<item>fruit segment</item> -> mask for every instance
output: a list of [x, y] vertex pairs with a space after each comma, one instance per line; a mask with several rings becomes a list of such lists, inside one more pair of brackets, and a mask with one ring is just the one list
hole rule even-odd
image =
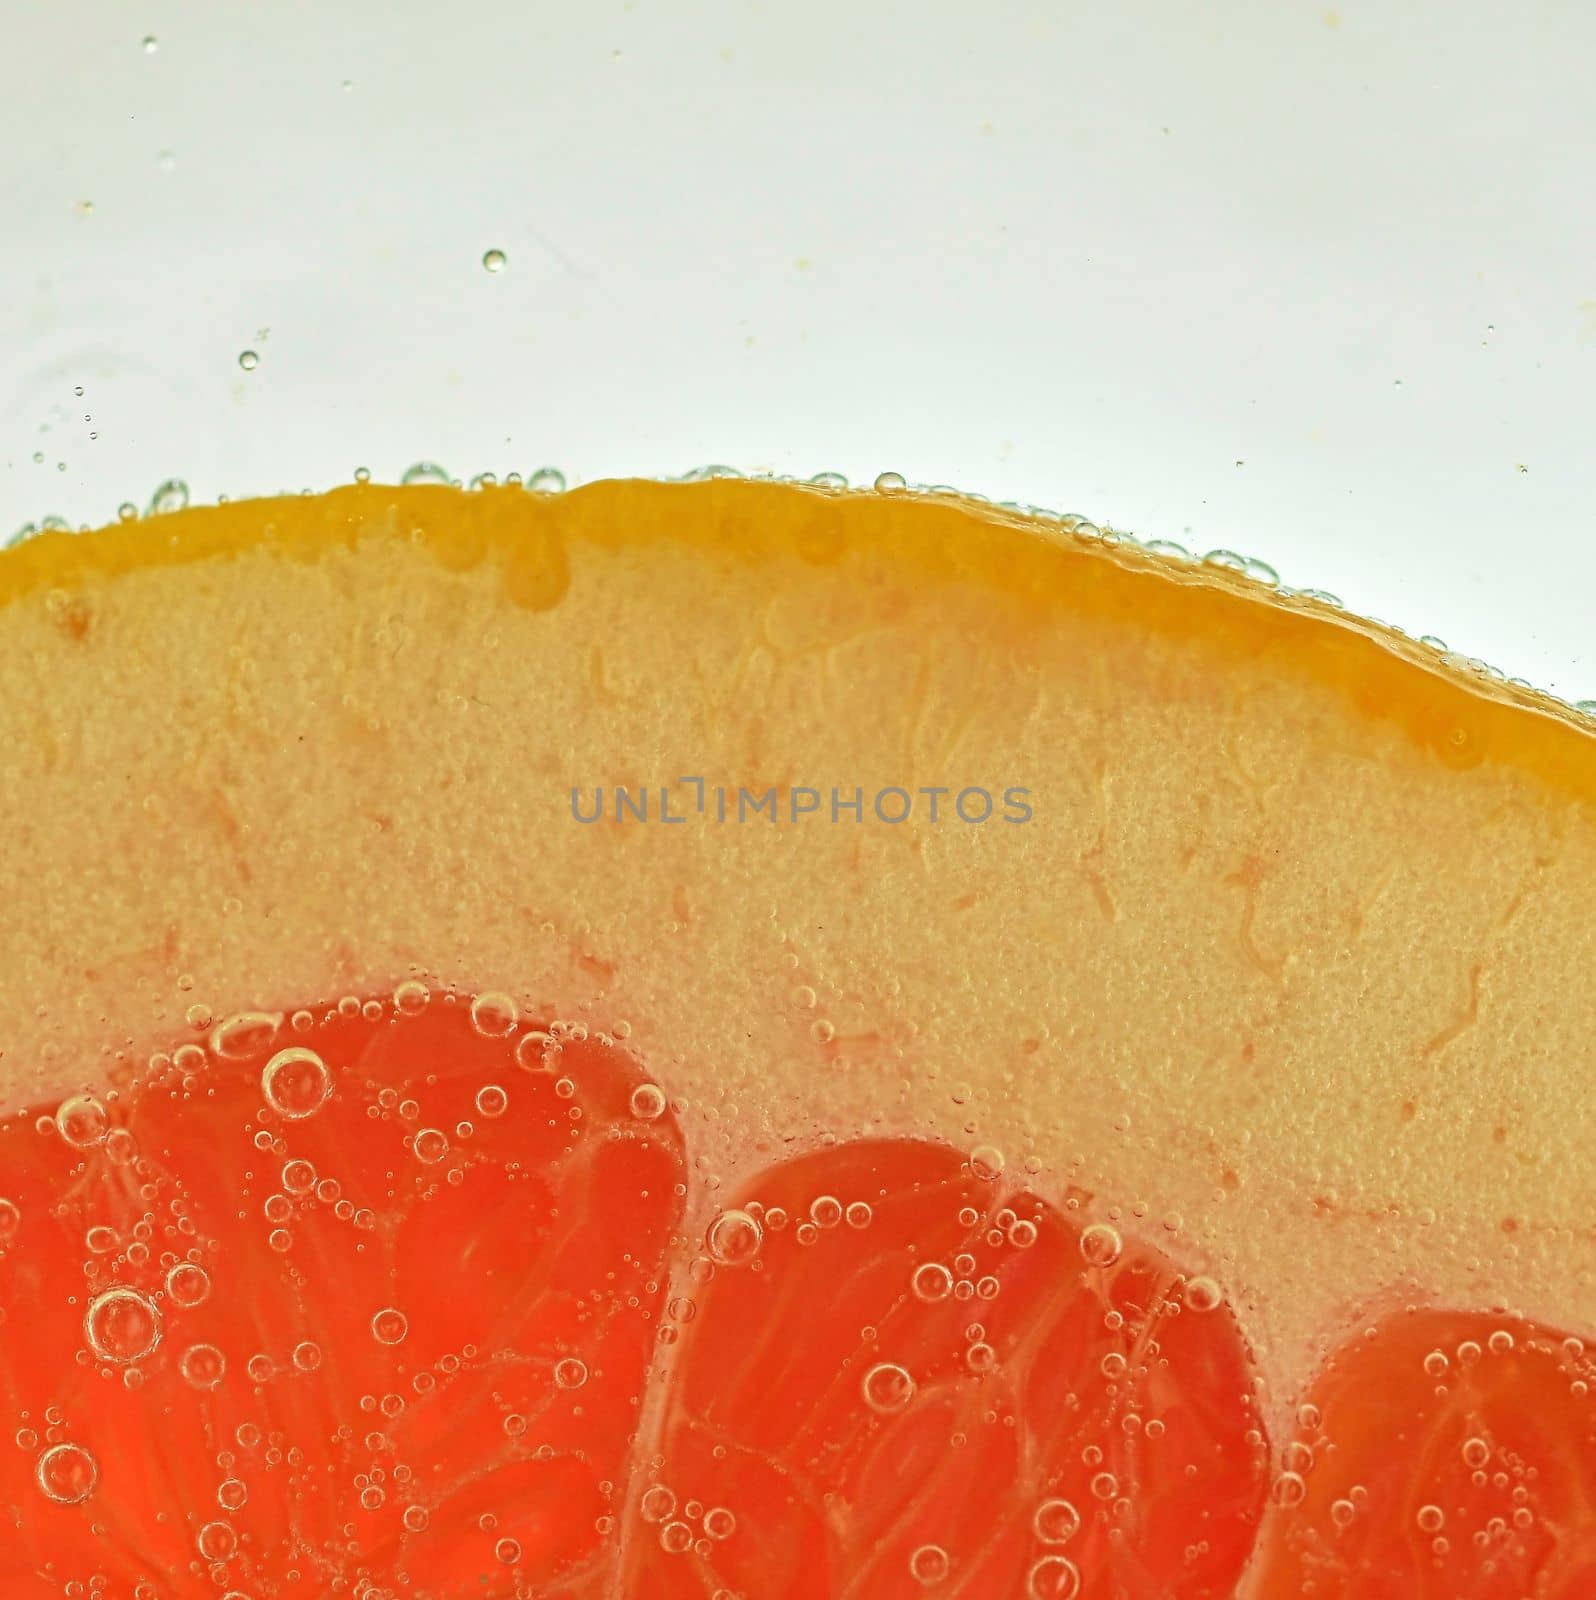
[[1333, 1355], [1299, 1412], [1299, 1430], [1285, 1446], [1260, 1540], [1255, 1583], [1246, 1593], [1262, 1597], [1309, 1596], [1321, 1600], [1579, 1600], [1596, 1593], [1596, 1370], [1581, 1340], [1517, 1318], [1431, 1311], [1406, 1314], [1370, 1329]]
[[491, 996], [468, 1009], [408, 984], [389, 1005], [347, 1003], [324, 1012], [230, 1020], [117, 1095], [70, 1097], [49, 1117], [8, 1121], [0, 1138], [0, 1406], [18, 1447], [0, 1453], [3, 1593], [156, 1597], [232, 1589], [264, 1600], [322, 1597], [366, 1579], [368, 1594], [508, 1596], [594, 1559], [614, 1521], [664, 1290], [663, 1258], [682, 1209], [682, 1141], [658, 1091], [614, 1048], [576, 1029], [515, 1027], [512, 1002]]
[[690, 1276], [697, 1286], [670, 1306], [683, 1353], [669, 1390], [658, 1465], [638, 1502], [645, 1527], [630, 1545], [625, 1593], [688, 1597], [730, 1592], [767, 1597], [1068, 1595], [1227, 1596], [1251, 1548], [1267, 1482], [1246, 1349], [1216, 1283], [1183, 1273], [1103, 1220], [1083, 1226], [1005, 1178], [997, 1151], [978, 1146], [967, 1159], [945, 1148], [910, 1142], [859, 1141], [801, 1156], [763, 1175], [711, 1222]]

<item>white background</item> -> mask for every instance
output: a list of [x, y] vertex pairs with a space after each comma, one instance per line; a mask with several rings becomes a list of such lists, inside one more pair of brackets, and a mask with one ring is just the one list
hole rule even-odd
[[[904, 474], [1086, 514], [1140, 534], [1264, 556], [1295, 586], [1315, 586], [1575, 699], [1596, 694], [1596, 123], [1590, 92], [1596, 9], [1580, 0], [1263, 0], [1253, 3], [896, 0], [352, 3], [329, 0], [6, 0], [0, 118], [0, 538], [48, 513], [97, 524], [168, 476], [187, 478], [197, 499], [388, 477], [424, 456], [463, 476], [559, 464], [573, 480], [728, 462], [749, 470]], [[497, 276], [480, 265], [490, 247], [509, 255]]]

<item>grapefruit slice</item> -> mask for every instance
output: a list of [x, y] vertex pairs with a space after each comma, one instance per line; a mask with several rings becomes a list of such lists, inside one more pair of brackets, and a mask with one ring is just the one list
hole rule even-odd
[[[1575, 1089], [1596, 1035], [1585, 975], [1596, 862], [1596, 739], [1566, 709], [1310, 599], [1278, 595], [1224, 565], [1177, 564], [1096, 532], [950, 499], [722, 481], [601, 484], [563, 496], [377, 487], [192, 511], [87, 537], [40, 536], [0, 557], [1, 866], [13, 896], [0, 936], [0, 1385], [20, 1447], [0, 1491], [18, 1581], [169, 1593], [308, 1594], [326, 1579], [444, 1593], [1010, 1593], [1353, 1595], [1377, 1580], [1478, 1597], [1572, 1593], [1593, 1559], [1589, 1426], [1555, 1350], [1596, 1324], [1590, 1109]], [[1409, 1306], [1441, 1328], [1522, 1333], [1466, 1401], [1508, 1478], [1507, 1536], [1449, 1475], [1457, 1419], [1401, 1344]], [[299, 1121], [268, 1104], [251, 1028], [318, 995], [356, 998], [309, 1014], [339, 1087]], [[195, 1542], [247, 1421], [275, 1460], [236, 1548]], [[332, 1202], [261, 1189], [274, 1116], [352, 1174]], [[592, 1071], [568, 1077], [487, 1063], [558, 1021], [588, 1035]], [[434, 1364], [461, 1345], [452, 1400], [381, 1411], [426, 1344]], [[227, 1374], [209, 1391], [186, 1385], [177, 1324], [211, 1320]], [[234, 1293], [186, 1308], [164, 1276], [209, 1249]], [[492, 1418], [547, 1401], [550, 1456], [523, 1458]], [[476, 1089], [493, 1084], [531, 1116], [458, 1139]], [[922, 1263], [970, 1283], [975, 1307], [914, 1297]], [[442, 1136], [461, 1187], [416, 1176], [415, 1135]], [[389, 1475], [401, 1455], [431, 1477], [420, 1530]], [[1434, 1503], [1469, 1541], [1413, 1546], [1417, 1511]], [[443, 1109], [412, 1130], [397, 1111], [418, 1073]], [[480, 997], [521, 1020], [501, 1036], [464, 1025]], [[568, 1348], [590, 1374], [577, 1390], [546, 1387]], [[313, 1098], [317, 1079], [297, 1056], [279, 1088]], [[1370, 1502], [1344, 1530], [1331, 1509], [1359, 1483]], [[83, 1417], [142, 1444], [88, 1447]], [[507, 1352], [502, 1389], [484, 1387], [482, 1350]], [[289, 1379], [299, 1344], [340, 1353]], [[396, 999], [413, 982], [436, 997], [416, 1019]], [[381, 1311], [406, 1319], [394, 1347], [370, 1331]]]

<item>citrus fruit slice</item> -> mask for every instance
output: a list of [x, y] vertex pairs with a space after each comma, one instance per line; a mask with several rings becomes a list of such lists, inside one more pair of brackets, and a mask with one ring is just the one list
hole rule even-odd
[[[1230, 559], [1180, 563], [1084, 525], [940, 497], [716, 481], [600, 484], [564, 495], [361, 485], [330, 495], [201, 508], [83, 537], [45, 534], [0, 555], [0, 877], [11, 893], [0, 931], [0, 1140], [22, 1152], [6, 1271], [40, 1217], [71, 1217], [78, 1163], [33, 1120], [107, 1116], [96, 1172], [135, 1122], [179, 1075], [163, 1138], [217, 1208], [251, 1213], [239, 1269], [269, 1287], [294, 1269], [206, 1105], [261, 1105], [255, 1064], [217, 1060], [185, 1091], [172, 1041], [323, 995], [388, 999], [411, 981], [612, 1037], [621, 1048], [590, 1115], [627, 1151], [680, 1162], [680, 1191], [648, 1226], [673, 1238], [584, 1291], [677, 1335], [605, 1367], [641, 1420], [599, 1407], [559, 1489], [594, 1515], [517, 1535], [531, 1582], [600, 1594], [618, 1570], [658, 1584], [748, 1582], [747, 1551], [801, 1538], [824, 1583], [896, 1582], [922, 1548], [945, 1553], [947, 1593], [998, 1570], [1126, 1592], [1219, 1593], [1245, 1557], [1261, 1447], [1278, 1483], [1311, 1384], [1341, 1338], [1412, 1306], [1592, 1337], [1596, 1113], [1578, 1090], [1596, 1032], [1586, 968], [1596, 869], [1596, 739], [1571, 711], [1313, 598], [1277, 594]], [[826, 1346], [851, 1375], [893, 1317], [923, 1368], [898, 1421], [852, 1389], [844, 1415], [804, 1368], [778, 1384], [818, 1431], [782, 1435], [747, 1387], [709, 1395], [737, 1321], [823, 1269], [770, 1229], [746, 1268], [715, 1260], [707, 1230], [835, 1161], [882, 1222], [816, 1242], [868, 1286], [941, 1236], [931, 1163], [978, 1159], [997, 1210], [1035, 1204], [1039, 1263], [1110, 1228], [1125, 1252], [1123, 1317], [1169, 1365], [1096, 1345], [1075, 1261], [1044, 1297], [1017, 1256], [1000, 1264], [988, 1337], [946, 1347], [938, 1312], [884, 1301]], [[300, 1518], [359, 1567], [423, 1558], [385, 1481], [344, 1453]], [[987, 1551], [952, 1511], [938, 1541], [916, 1523], [1001, 1436], [976, 1430], [928, 1464], [918, 1424], [981, 1393], [1030, 1451], [1011, 1481], [982, 1467], [968, 1493], [1004, 1505]], [[137, 1289], [60, 1223], [36, 1304], [72, 1310], [70, 1361], [38, 1384], [141, 1400], [85, 1343], [86, 1288]], [[1072, 1395], [1084, 1416], [1141, 1422], [1121, 1451], [1127, 1494], [1082, 1505], [1068, 1422]], [[59, 1506], [39, 1485], [58, 1395], [5, 1420], [31, 1439], [5, 1515], [40, 1539]], [[1472, 1582], [1563, 1582], [1596, 1542], [1581, 1496], [1566, 1491], [1554, 1566], [1479, 1569]], [[753, 1514], [692, 1484], [706, 1415], [746, 1454]], [[536, 1283], [493, 1209], [459, 1201], [452, 1247]], [[582, 1155], [539, 1148], [503, 1160], [580, 1189], [579, 1230], [607, 1204]], [[1055, 1558], [1018, 1545], [1043, 1496], [1070, 1502], [1083, 1522]], [[1279, 1525], [1279, 1505], [1240, 1591], [1322, 1553]], [[435, 1584], [483, 1583], [487, 1546], [438, 1537]], [[1120, 1355], [1103, 1388], [1028, 1365], [1029, 1340], [1056, 1340], [1063, 1372]], [[372, 1182], [405, 1172], [380, 1103], [368, 1129]], [[430, 1313], [439, 1328], [498, 1301], [470, 1277]], [[648, 1521], [648, 1476], [703, 1515]], [[152, 1313], [119, 1299], [101, 1314], [133, 1346]], [[476, 1484], [475, 1467], [419, 1434], [406, 1448]], [[550, 1305], [528, 1324], [532, 1348], [572, 1336]], [[97, 1480], [73, 1514], [109, 1546]], [[240, 1559], [283, 1557], [299, 1534], [266, 1532]], [[375, 1487], [386, 1496], [345, 1534], [340, 1507]], [[1377, 1361], [1368, 1369], [1393, 1417], [1410, 1403]], [[682, 1559], [656, 1572], [673, 1521], [693, 1535]], [[889, 1474], [900, 1427], [926, 1472]], [[82, 1489], [88, 1464], [65, 1454], [50, 1482]], [[641, 1139], [625, 1082], [661, 1109]], [[977, 1343], [998, 1354], [990, 1373], [954, 1371]], [[376, 1255], [332, 1276], [371, 1289]], [[794, 1580], [772, 1560], [755, 1590]], [[660, 1308], [703, 1300], [690, 1324]]]

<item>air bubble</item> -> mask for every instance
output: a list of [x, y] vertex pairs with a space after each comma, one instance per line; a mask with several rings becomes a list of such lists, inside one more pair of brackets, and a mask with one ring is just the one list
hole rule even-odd
[[1039, 1542], [1049, 1545], [1064, 1545], [1079, 1531], [1081, 1520], [1078, 1510], [1068, 1499], [1051, 1498], [1039, 1504], [1033, 1516], [1033, 1531]]
[[152, 1303], [136, 1290], [118, 1286], [99, 1294], [90, 1302], [84, 1317], [84, 1333], [91, 1350], [101, 1359], [125, 1365], [133, 1363], [150, 1354], [159, 1344], [162, 1333], [160, 1313]]
[[1031, 1600], [1072, 1600], [1080, 1591], [1080, 1573], [1073, 1563], [1061, 1554], [1041, 1557], [1030, 1569], [1027, 1578], [1027, 1593]]
[[869, 1226], [873, 1218], [873, 1211], [867, 1202], [855, 1201], [848, 1205], [843, 1216], [848, 1226], [857, 1230], [861, 1230]]
[[565, 1390], [574, 1390], [583, 1386], [588, 1380], [588, 1368], [581, 1359], [574, 1357], [566, 1357], [555, 1363], [553, 1371], [554, 1379], [558, 1387]]
[[871, 1368], [864, 1376], [861, 1387], [864, 1400], [871, 1409], [879, 1414], [888, 1415], [902, 1411], [911, 1401], [915, 1392], [915, 1384], [911, 1375], [902, 1367], [893, 1363], [879, 1363]]
[[497, 1038], [508, 1036], [515, 1028], [519, 1019], [518, 1006], [512, 997], [500, 991], [487, 991], [477, 996], [471, 1003], [470, 1018], [475, 1031], [484, 1037]]
[[230, 1524], [220, 1521], [215, 1521], [200, 1527], [195, 1541], [200, 1555], [210, 1562], [227, 1561], [237, 1550], [237, 1536]]
[[736, 1518], [728, 1508], [718, 1506], [707, 1509], [703, 1516], [703, 1528], [706, 1535], [715, 1541], [723, 1541], [731, 1536], [736, 1527]]
[[522, 1033], [515, 1045], [515, 1058], [517, 1065], [527, 1072], [548, 1072], [553, 1070], [552, 1059], [558, 1054], [560, 1046], [541, 1030], [531, 1030]]
[[283, 1164], [280, 1177], [282, 1188], [289, 1194], [301, 1196], [308, 1195], [316, 1185], [316, 1174], [314, 1166], [309, 1161], [302, 1158], [293, 1158]]
[[1283, 1471], [1276, 1476], [1270, 1488], [1270, 1497], [1273, 1503], [1284, 1508], [1289, 1508], [1301, 1504], [1306, 1495], [1306, 1483], [1300, 1474], [1292, 1471]]
[[1441, 1508], [1433, 1504], [1427, 1504], [1419, 1508], [1416, 1517], [1416, 1524], [1422, 1532], [1433, 1534], [1438, 1533], [1445, 1523], [1445, 1516]]
[[917, 1548], [910, 1554], [908, 1567], [911, 1578], [925, 1588], [941, 1583], [948, 1575], [951, 1565], [949, 1555], [940, 1545], [928, 1544]]
[[498, 1540], [495, 1546], [495, 1557], [502, 1565], [513, 1566], [522, 1559], [522, 1548], [517, 1540], [507, 1537]]
[[507, 264], [507, 256], [501, 249], [491, 248], [485, 252], [482, 258], [482, 265], [489, 274], [497, 274], [503, 271]]
[[435, 1165], [443, 1159], [448, 1150], [448, 1141], [446, 1136], [441, 1130], [434, 1128], [423, 1128], [418, 1130], [413, 1139], [413, 1152], [417, 1160], [426, 1165]]
[[649, 1487], [642, 1496], [639, 1504], [640, 1513], [645, 1521], [656, 1523], [664, 1522], [674, 1512], [676, 1505], [676, 1496], [667, 1486], [656, 1484]]
[[34, 1472], [38, 1486], [47, 1498], [59, 1504], [78, 1504], [89, 1498], [97, 1484], [99, 1471], [97, 1460], [89, 1450], [75, 1443], [60, 1443], [49, 1448], [39, 1458]]
[[191, 1262], [181, 1262], [171, 1268], [166, 1276], [166, 1290], [175, 1305], [185, 1308], [192, 1308], [204, 1302], [210, 1295], [212, 1286], [209, 1275], [202, 1266]]
[[633, 1115], [641, 1120], [650, 1121], [657, 1119], [665, 1110], [666, 1098], [660, 1087], [652, 1083], [642, 1083], [633, 1088], [630, 1098], [630, 1108]]
[[280, 1115], [290, 1120], [301, 1120], [313, 1115], [326, 1101], [334, 1090], [331, 1073], [319, 1055], [305, 1047], [290, 1047], [275, 1054], [262, 1072], [262, 1091], [267, 1104]]
[[475, 1100], [476, 1108], [481, 1115], [489, 1119], [496, 1119], [504, 1114], [508, 1105], [508, 1094], [500, 1085], [489, 1084], [478, 1090]]
[[245, 349], [240, 352], [237, 358], [238, 365], [244, 372], [252, 372], [258, 367], [259, 361], [258, 353], [251, 349]]
[[179, 1369], [184, 1378], [192, 1387], [204, 1391], [212, 1390], [220, 1384], [226, 1372], [226, 1360], [221, 1350], [212, 1344], [200, 1343], [192, 1346], [183, 1352], [179, 1362]]
[[843, 1220], [844, 1208], [838, 1199], [829, 1195], [822, 1195], [813, 1201], [810, 1208], [810, 1220], [818, 1227], [824, 1229], [834, 1228]]
[[679, 1521], [672, 1521], [662, 1527], [659, 1538], [660, 1546], [669, 1554], [683, 1554], [691, 1547], [693, 1540], [692, 1530], [686, 1523]]
[[706, 1232], [706, 1244], [713, 1259], [720, 1264], [734, 1267], [744, 1265], [756, 1256], [762, 1243], [763, 1232], [760, 1222], [748, 1212], [739, 1208], [733, 1208], [722, 1212], [712, 1221]]
[[1183, 1303], [1188, 1310], [1200, 1313], [1211, 1312], [1222, 1303], [1222, 1292], [1216, 1280], [1206, 1276], [1197, 1276], [1188, 1280], [1184, 1288]]
[[189, 505], [189, 486], [182, 479], [170, 479], [163, 482], [154, 490], [146, 515], [163, 515], [182, 511]]
[[212, 1030], [208, 1040], [211, 1051], [220, 1058], [228, 1060], [243, 1060], [264, 1052], [273, 1042], [282, 1025], [282, 1013], [246, 1012], [223, 1018]]
[[406, 1338], [408, 1331], [408, 1317], [395, 1307], [385, 1307], [374, 1314], [370, 1324], [372, 1334], [378, 1343], [389, 1346], [397, 1345]]
[[231, 1511], [238, 1511], [248, 1502], [248, 1487], [238, 1478], [227, 1478], [220, 1483], [217, 1490], [217, 1501], [222, 1508]]
[[18, 1235], [22, 1218], [20, 1210], [14, 1202], [6, 1198], [0, 1198], [0, 1248], [9, 1243]]
[[563, 472], [556, 467], [545, 466], [528, 473], [524, 486], [531, 492], [543, 494], [558, 494], [565, 490], [567, 481]]
[[1472, 1469], [1477, 1470], [1484, 1468], [1489, 1462], [1491, 1455], [1490, 1444], [1483, 1438], [1474, 1436], [1465, 1440], [1461, 1448], [1462, 1457], [1466, 1465]]
[[418, 461], [403, 472], [400, 479], [401, 485], [408, 486], [419, 484], [449, 485], [452, 481], [450, 473], [438, 464], [430, 461]]
[[88, 1148], [103, 1142], [107, 1135], [109, 1124], [104, 1106], [92, 1096], [80, 1095], [67, 1098], [60, 1105], [54, 1118], [57, 1131], [66, 1142], [78, 1148]]
[[1116, 1229], [1107, 1223], [1094, 1223], [1084, 1228], [1080, 1240], [1080, 1250], [1087, 1263], [1097, 1267], [1106, 1267], [1115, 1263], [1119, 1258], [1122, 1248], [1122, 1240]]
[[878, 493], [887, 494], [900, 492], [907, 487], [906, 479], [901, 473], [889, 470], [878, 474], [874, 481], [874, 488]]
[[911, 1278], [911, 1288], [916, 1297], [925, 1303], [935, 1303], [947, 1298], [953, 1287], [953, 1277], [947, 1267], [939, 1263], [927, 1262], [916, 1268]]
[[970, 1162], [972, 1172], [979, 1179], [990, 1182], [995, 1181], [1005, 1168], [1005, 1158], [1002, 1152], [993, 1145], [980, 1145], [971, 1151]]
[[[416, 1016], [425, 1011], [430, 1001], [430, 991], [425, 983], [412, 979], [399, 983], [393, 992], [393, 1000], [396, 1010], [407, 1016]], [[411, 482], [407, 473], [403, 481]]]

